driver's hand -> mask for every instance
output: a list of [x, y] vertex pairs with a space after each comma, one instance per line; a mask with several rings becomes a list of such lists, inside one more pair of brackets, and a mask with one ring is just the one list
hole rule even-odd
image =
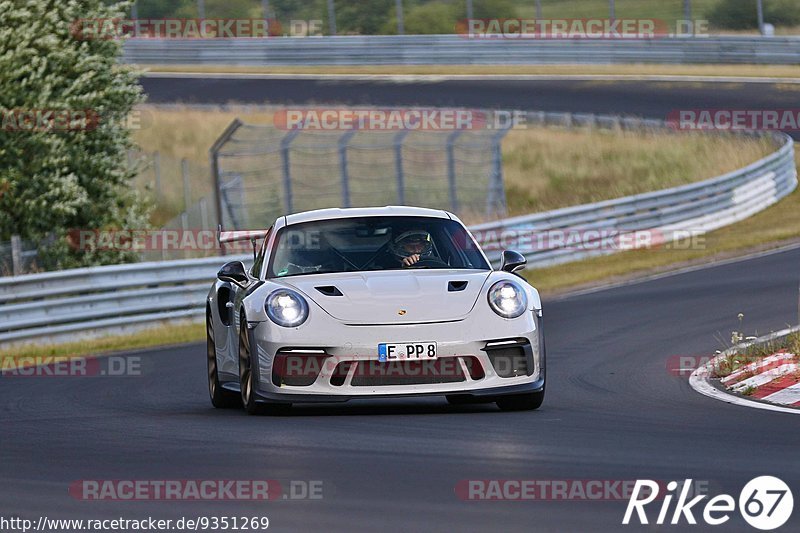
[[413, 254], [401, 260], [404, 267], [408, 267], [413, 265], [420, 261], [420, 255], [418, 254]]

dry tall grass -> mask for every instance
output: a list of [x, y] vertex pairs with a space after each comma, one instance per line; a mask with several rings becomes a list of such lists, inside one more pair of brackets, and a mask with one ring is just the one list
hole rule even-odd
[[614, 132], [602, 130], [569, 130], [550, 128], [511, 131], [503, 143], [503, 159], [509, 209], [515, 215], [592, 202], [670, 187], [701, 180], [740, 168], [768, 154], [773, 146], [765, 140], [685, 133], [668, 133]]

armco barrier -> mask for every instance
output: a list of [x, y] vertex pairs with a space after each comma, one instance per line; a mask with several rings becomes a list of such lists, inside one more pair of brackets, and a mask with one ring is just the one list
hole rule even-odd
[[589, 241], [610, 235], [634, 234], [647, 229], [669, 241], [671, 237], [704, 233], [741, 220], [773, 204], [791, 192], [797, 185], [793, 140], [788, 136], [780, 133], [774, 137], [781, 146], [779, 150], [748, 166], [733, 172], [701, 182], [617, 199], [559, 209], [477, 225], [470, 228], [476, 236], [493, 262], [499, 261], [502, 248], [524, 236], [554, 232], [568, 233], [572, 229], [577, 236], [569, 245], [553, 246], [520, 250], [534, 266], [543, 267], [613, 253], [619, 249]]
[[[202, 302], [223, 259], [215, 257], [199, 259], [141, 263], [85, 268], [0, 278], [0, 343], [20, 341], [43, 342], [85, 332], [110, 331], [122, 331], [139, 326], [177, 319], [202, 317], [204, 308]], [[247, 260], [251, 256], [236, 256], [229, 259]]]
[[124, 45], [123, 62], [148, 65], [222, 65], [245, 66], [353, 65], [516, 65], [571, 63], [578, 64], [659, 63], [800, 64], [800, 37], [722, 36], [640, 39], [470, 39], [456, 35], [407, 35], [403, 36], [348, 36], [293, 38], [239, 39], [129, 39]]
[[[249, 260], [249, 256], [229, 256], [87, 268], [0, 278], [0, 344], [15, 342], [44, 342], [71, 338], [81, 333], [116, 332], [175, 319], [201, 319], [204, 312], [204, 297], [216, 272], [225, 260]], [[797, 184], [793, 142], [786, 134], [775, 134], [774, 138], [779, 147], [776, 152], [742, 169], [698, 183], [606, 201], [496, 221], [471, 227], [493, 262], [498, 262], [505, 234], [578, 229], [584, 242], [521, 249], [531, 265], [537, 267], [568, 262], [618, 251], [614, 246], [593, 246], [590, 229], [622, 234], [653, 229], [668, 237], [675, 231], [705, 232], [736, 222], [768, 207], [794, 190]], [[603, 116], [529, 113], [530, 122], [571, 126], [592, 125], [605, 128], [662, 127], [663, 123]]]

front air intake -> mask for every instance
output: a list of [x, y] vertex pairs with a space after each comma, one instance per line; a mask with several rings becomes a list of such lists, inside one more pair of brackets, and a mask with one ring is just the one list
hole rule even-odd
[[286, 386], [310, 386], [315, 382], [325, 365], [328, 355], [322, 350], [311, 349], [307, 350], [291, 349], [282, 349], [275, 355], [272, 367], [272, 381], [274, 385], [279, 387]]
[[502, 378], [508, 378], [531, 375], [534, 371], [533, 354], [530, 343], [526, 340], [509, 340], [503, 341], [488, 342], [484, 349], [497, 375]]

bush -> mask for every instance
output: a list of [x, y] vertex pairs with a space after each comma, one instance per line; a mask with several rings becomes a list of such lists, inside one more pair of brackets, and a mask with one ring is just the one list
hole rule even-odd
[[[738, 30], [758, 28], [756, 0], [721, 0], [705, 15], [714, 27]], [[764, 21], [775, 25], [786, 26], [792, 26], [800, 24], [800, 0], [764, 0]]]
[[765, 0], [765, 11], [766, 9], [765, 21], [773, 24], [777, 26], [793, 26], [800, 25], [800, 0]]
[[122, 17], [124, 5], [107, 7], [101, 0], [27, 0], [0, 0], [0, 115], [6, 119], [41, 110], [58, 110], [74, 116], [87, 109], [100, 119], [87, 129], [80, 120], [70, 125], [74, 128], [50, 127], [46, 121], [36, 128], [23, 128], [18, 124], [0, 129], [0, 226], [0, 240], [8, 240], [13, 233], [27, 240], [40, 241], [46, 236], [56, 236], [49, 267], [67, 267], [134, 259], [127, 254], [111, 253], [89, 256], [65, 245], [68, 229], [89, 229], [145, 226], [147, 210], [131, 192], [130, 181], [135, 173], [127, 165], [127, 151], [133, 144], [125, 122], [133, 107], [142, 99], [135, 72], [117, 63], [122, 44], [118, 40], [78, 39], [73, 33], [75, 20]]

